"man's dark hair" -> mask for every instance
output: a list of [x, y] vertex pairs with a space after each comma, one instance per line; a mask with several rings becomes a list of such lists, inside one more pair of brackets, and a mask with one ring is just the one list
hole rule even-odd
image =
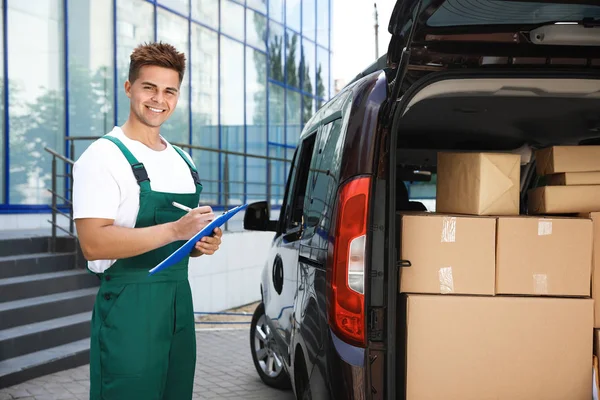
[[166, 43], [159, 42], [157, 43], [145, 43], [135, 48], [130, 57], [129, 80], [132, 84], [138, 77], [140, 69], [144, 66], [157, 66], [172, 69], [178, 72], [180, 85], [184, 76], [186, 64], [186, 58], [184, 53], [179, 53], [174, 46]]

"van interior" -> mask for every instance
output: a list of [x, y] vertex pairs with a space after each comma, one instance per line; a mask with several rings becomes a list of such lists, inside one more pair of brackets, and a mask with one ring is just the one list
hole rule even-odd
[[418, 92], [409, 102], [398, 123], [396, 158], [397, 168], [396, 211], [435, 211], [435, 185], [437, 153], [441, 151], [476, 151], [516, 153], [522, 155], [521, 182], [521, 214], [527, 214], [526, 201], [527, 190], [535, 185], [535, 150], [552, 145], [600, 145], [600, 80], [582, 79], [522, 79], [478, 78], [443, 80], [429, 85]]
[[[527, 202], [527, 191], [539, 185], [535, 162], [535, 150], [554, 145], [600, 145], [600, 79], [535, 79], [475, 78], [444, 80], [432, 83], [416, 92], [408, 101], [395, 125], [397, 138], [396, 156], [396, 211], [436, 211], [437, 156], [440, 151], [471, 152], [503, 152], [521, 155], [520, 215], [528, 215]], [[407, 365], [400, 362], [397, 369], [399, 385], [407, 390], [404, 398], [413, 398], [407, 393], [416, 387], [415, 380], [426, 386], [415, 373], [409, 378]], [[409, 315], [418, 313], [417, 308], [409, 312], [399, 293], [396, 332], [407, 331]], [[397, 360], [408, 360], [410, 352], [405, 342], [397, 342]], [[434, 310], [425, 308], [427, 315], [436, 315]], [[440, 326], [440, 339], [445, 336]], [[457, 309], [443, 308], [451, 313]], [[459, 364], [443, 364], [447, 367], [455, 365], [465, 365]], [[407, 387], [412, 382], [412, 389]]]

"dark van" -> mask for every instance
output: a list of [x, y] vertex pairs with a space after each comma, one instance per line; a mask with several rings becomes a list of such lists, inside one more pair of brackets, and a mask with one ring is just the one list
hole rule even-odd
[[317, 112], [305, 126], [289, 173], [283, 205], [278, 220], [270, 220], [270, 205], [263, 201], [250, 205], [244, 218], [245, 229], [274, 232], [271, 250], [262, 275], [260, 290], [262, 301], [252, 320], [250, 345], [257, 372], [266, 384], [279, 388], [292, 388], [298, 399], [399, 399], [405, 397], [403, 348], [406, 316], [401, 313], [399, 287], [403, 266], [398, 256], [399, 239], [397, 212], [409, 210], [435, 211], [436, 154], [442, 150], [514, 152], [522, 155], [520, 212], [527, 215], [527, 191], [534, 186], [536, 149], [556, 144], [583, 145], [600, 144], [600, 4], [599, 0], [398, 0], [387, 28], [393, 36], [386, 55], [359, 76]]

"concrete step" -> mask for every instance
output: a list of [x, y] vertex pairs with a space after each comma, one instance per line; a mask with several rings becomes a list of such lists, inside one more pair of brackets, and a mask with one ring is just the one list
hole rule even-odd
[[95, 299], [98, 289], [97, 287], [83, 289], [65, 292], [32, 298], [18, 300], [10, 302], [0, 303], [0, 330], [66, 316], [93, 310]]
[[28, 238], [11, 238], [0, 240], [0, 256], [5, 257], [23, 254], [31, 254], [49, 252], [49, 237], [30, 237]]
[[75, 252], [71, 253], [41, 253], [25, 254], [0, 257], [0, 279], [15, 277], [19, 276], [39, 274], [49, 272], [54, 272], [67, 270], [75, 268]]
[[68, 316], [11, 328], [0, 331], [0, 360], [4, 360], [20, 356], [45, 349], [58, 346], [89, 337], [90, 338], [91, 312], [85, 312]]
[[99, 279], [94, 275], [85, 270], [77, 269], [57, 272], [38, 274], [0, 279], [0, 303], [14, 301], [22, 299], [37, 297], [58, 293], [76, 290], [93, 287], [99, 285]]
[[[4, 237], [0, 235], [0, 257], [5, 257], [17, 255], [27, 254], [44, 253], [50, 251], [51, 238], [47, 236], [13, 237], [11, 236]], [[76, 252], [76, 243], [74, 238], [67, 236], [59, 236], [56, 239], [54, 252]]]
[[87, 364], [89, 361], [90, 338], [84, 338], [70, 343], [28, 354], [18, 357], [0, 361], [0, 388], [4, 388], [16, 385], [31, 379]]

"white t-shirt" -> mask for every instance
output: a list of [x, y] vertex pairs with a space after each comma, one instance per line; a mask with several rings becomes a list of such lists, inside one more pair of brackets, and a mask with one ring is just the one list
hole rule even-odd
[[[91, 218], [113, 219], [116, 226], [134, 228], [139, 210], [139, 197], [140, 189], [129, 163], [119, 148], [111, 140], [99, 139], [90, 145], [74, 164], [73, 211], [74, 219]], [[168, 147], [161, 151], [152, 150], [141, 142], [129, 139], [119, 127], [115, 127], [109, 134], [119, 139], [129, 150], [139, 162], [143, 163], [150, 179], [150, 184], [153, 191], [172, 193], [194, 193], [196, 189], [195, 184], [187, 164], [175, 149], [163, 138]], [[92, 272], [102, 273], [117, 260], [98, 260], [88, 262], [88, 267]]]

